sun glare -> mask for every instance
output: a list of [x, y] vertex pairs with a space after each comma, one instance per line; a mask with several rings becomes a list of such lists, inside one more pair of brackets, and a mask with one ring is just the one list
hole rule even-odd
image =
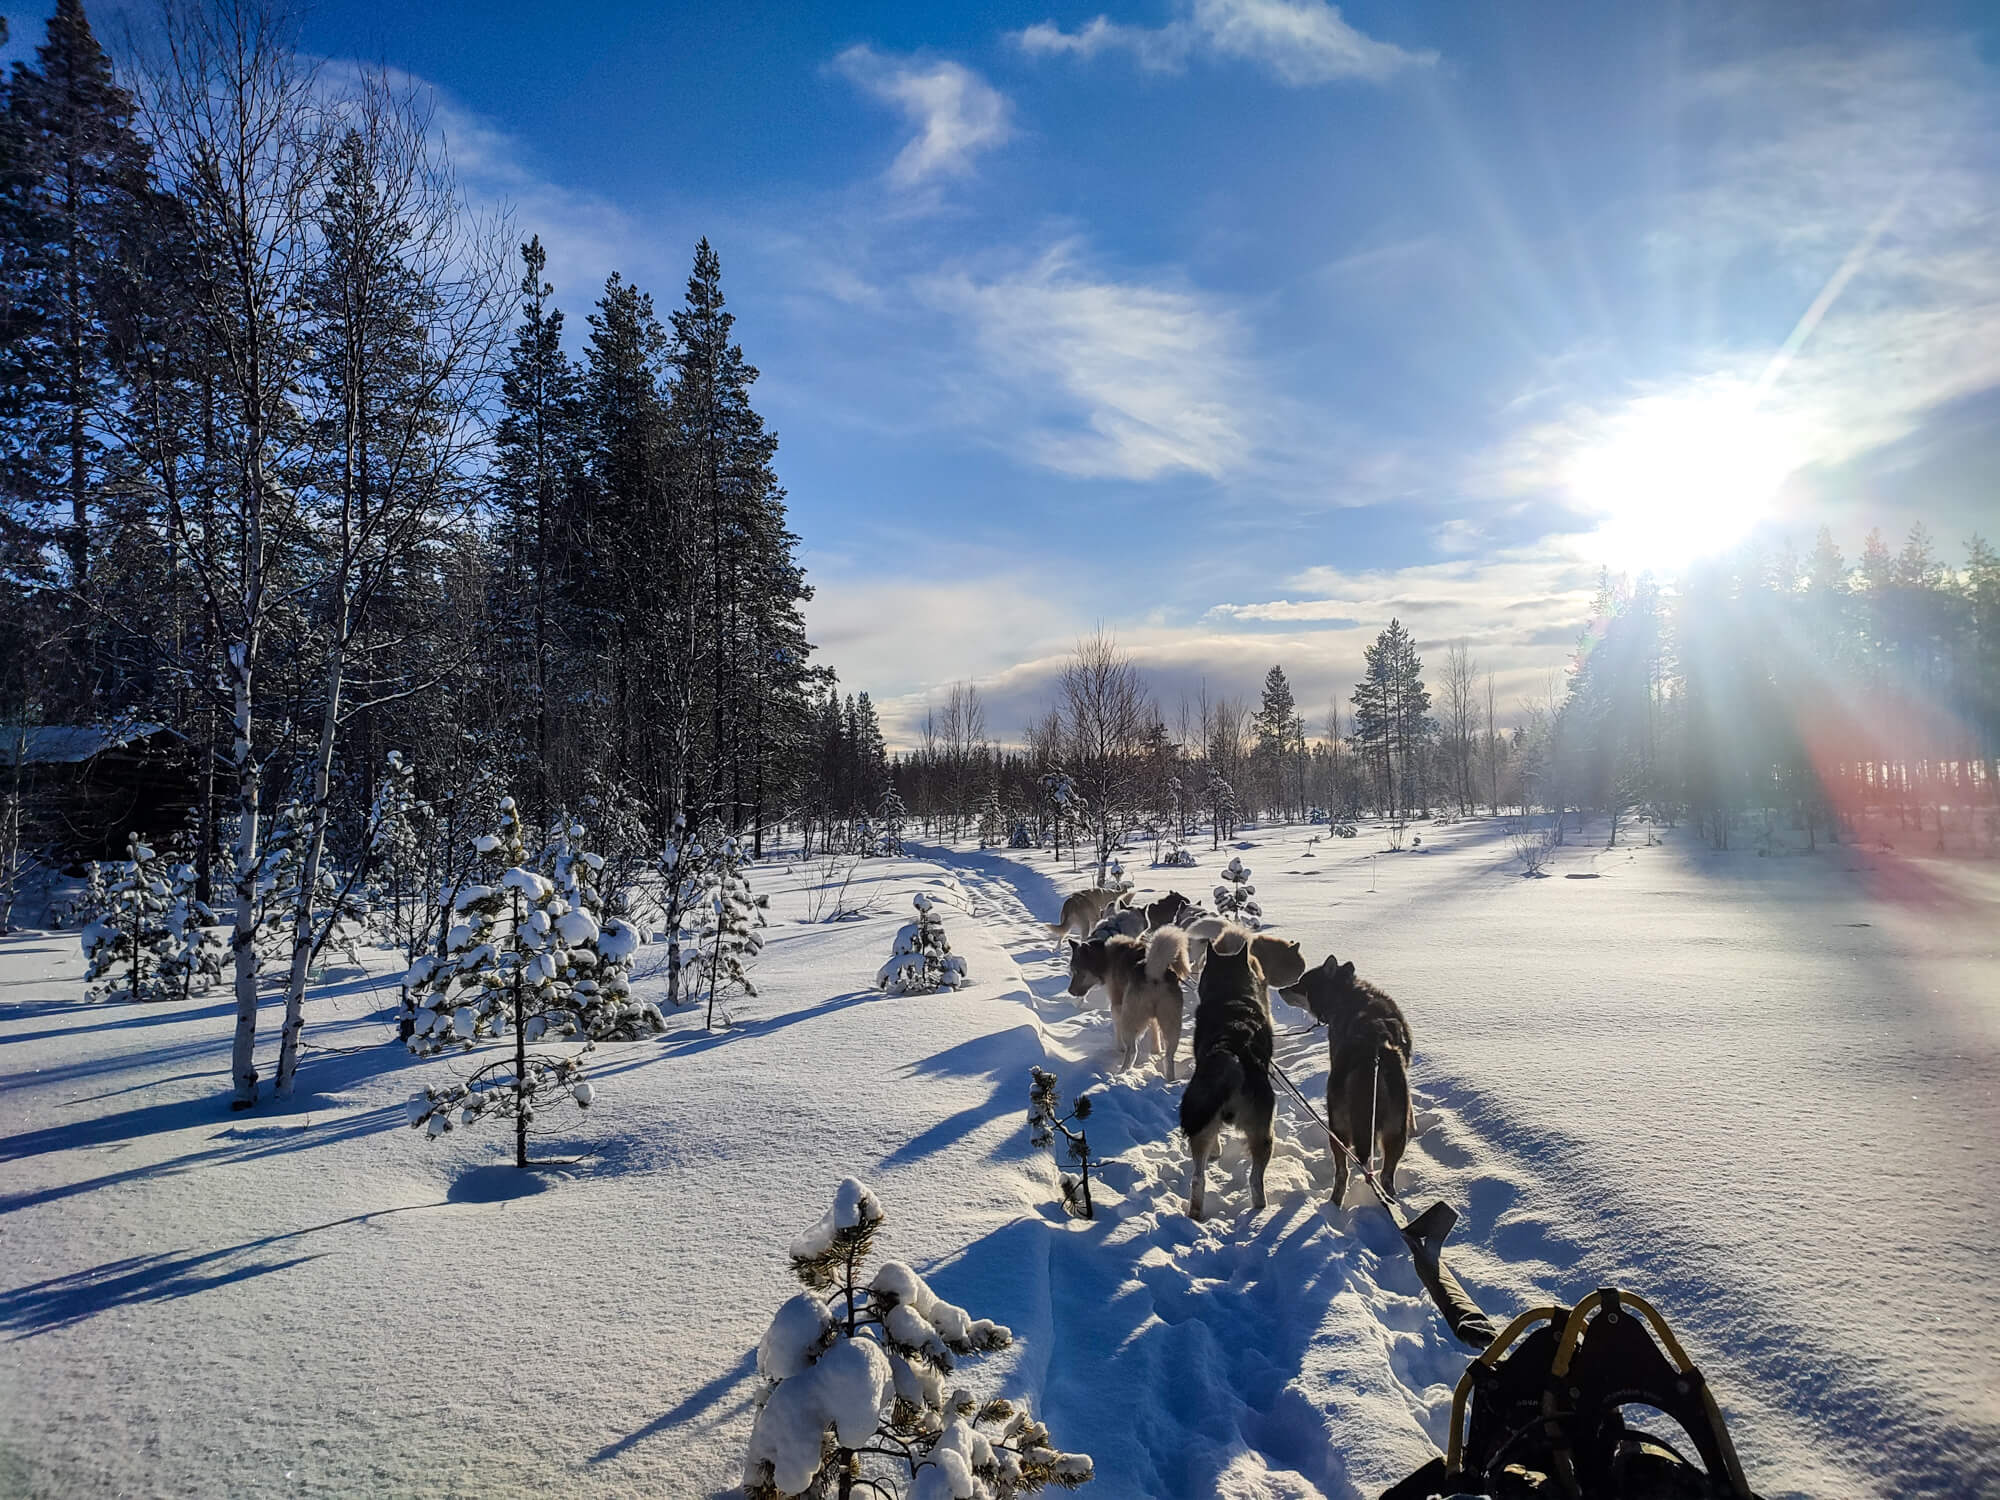
[[1590, 541], [1603, 561], [1622, 569], [1674, 570], [1699, 557], [1721, 551], [1741, 540], [1768, 513], [1779, 487], [1798, 464], [1796, 445], [1785, 423], [1738, 401], [1663, 399], [1639, 403], [1604, 440], [1578, 455], [1569, 482], [1576, 499], [1603, 519]]

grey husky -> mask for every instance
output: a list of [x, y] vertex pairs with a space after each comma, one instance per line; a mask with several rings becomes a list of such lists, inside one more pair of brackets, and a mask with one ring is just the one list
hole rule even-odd
[[1218, 1152], [1222, 1126], [1233, 1123], [1246, 1135], [1251, 1157], [1251, 1187], [1253, 1210], [1265, 1207], [1264, 1176], [1271, 1153], [1275, 1099], [1270, 1074], [1274, 1042], [1268, 1007], [1260, 992], [1262, 983], [1250, 945], [1251, 934], [1241, 927], [1226, 926], [1208, 941], [1209, 953], [1199, 984], [1194, 1043], [1195, 1071], [1180, 1101], [1179, 1118], [1193, 1157], [1188, 1212], [1196, 1220], [1204, 1216], [1204, 1175], [1208, 1160]]
[[1120, 935], [1069, 943], [1071, 958], [1069, 993], [1081, 999], [1096, 982], [1106, 987], [1123, 1068], [1135, 1065], [1139, 1041], [1149, 1031], [1153, 1034], [1167, 1081], [1176, 1079], [1176, 1059], [1182, 1031], [1183, 983], [1189, 970], [1185, 935], [1177, 928], [1162, 928], [1144, 938]]
[[[1328, 1028], [1330, 1067], [1326, 1096], [1327, 1122], [1335, 1136], [1366, 1160], [1379, 1144], [1382, 1154], [1381, 1182], [1385, 1191], [1393, 1195], [1395, 1170], [1414, 1131], [1413, 1104], [1407, 1075], [1413, 1045], [1406, 1020], [1393, 998], [1372, 984], [1356, 978], [1354, 962], [1341, 963], [1330, 953], [1321, 965], [1307, 972], [1287, 997], [1298, 999]], [[1334, 1150], [1334, 1202], [1344, 1198], [1348, 1171], [1347, 1154]]]

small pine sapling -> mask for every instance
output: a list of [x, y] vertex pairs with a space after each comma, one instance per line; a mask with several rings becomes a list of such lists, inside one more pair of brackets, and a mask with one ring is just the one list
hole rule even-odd
[[714, 1028], [719, 1003], [737, 990], [753, 998], [757, 992], [747, 967], [761, 953], [769, 896], [753, 893], [745, 868], [750, 856], [735, 837], [725, 837], [719, 843], [713, 868], [709, 873], [710, 929], [703, 939], [708, 1009], [706, 1027]]
[[1006, 824], [999, 797], [997, 786], [989, 786], [983, 795], [978, 814], [978, 845], [982, 850], [1002, 843], [1006, 830]]
[[159, 967], [168, 938], [165, 920], [171, 899], [171, 884], [165, 862], [135, 833], [128, 835], [128, 866], [105, 886], [101, 910], [80, 932], [91, 998], [109, 998], [122, 992], [131, 1001], [172, 998], [179, 992], [159, 983]]
[[1025, 849], [1034, 847], [1034, 836], [1026, 820], [1015, 821], [1007, 841], [1008, 847], [1014, 849]]
[[159, 949], [159, 980], [162, 988], [171, 988], [184, 1000], [221, 980], [228, 945], [216, 928], [220, 922], [216, 913], [196, 896], [198, 876], [193, 866], [183, 862], [175, 864], [169, 872], [168, 904], [162, 918], [162, 937]]
[[602, 889], [605, 861], [600, 854], [573, 846], [585, 833], [581, 824], [559, 824], [560, 831], [552, 848], [553, 929], [556, 964], [552, 1001], [573, 1011], [577, 1031], [593, 1040], [630, 1040], [665, 1030], [665, 1021], [658, 1007], [631, 997], [629, 975], [639, 944], [639, 931], [627, 918], [608, 909], [614, 904]]
[[699, 965], [699, 925], [701, 913], [708, 909], [710, 842], [689, 832], [684, 814], [675, 813], [671, 831], [655, 859], [657, 894], [654, 907], [667, 953], [668, 1004], [675, 1006], [695, 1000], [691, 985], [684, 994], [681, 976]]
[[1106, 866], [1100, 888], [1116, 892], [1115, 906], [1122, 907], [1130, 904], [1130, 898], [1134, 888], [1134, 881], [1127, 876], [1121, 861], [1113, 857]]
[[863, 852], [891, 856], [901, 856], [904, 852], [903, 837], [908, 815], [907, 807], [895, 787], [891, 785], [884, 790], [878, 805], [878, 827], [870, 845], [864, 845]]
[[918, 918], [898, 929], [890, 958], [877, 973], [876, 985], [887, 993], [908, 995], [963, 988], [969, 981], [964, 958], [952, 953], [937, 903], [920, 891], [911, 898]]
[[1221, 882], [1216, 885], [1213, 892], [1218, 914], [1253, 929], [1261, 926], [1262, 910], [1254, 898], [1257, 889], [1250, 882], [1251, 870], [1237, 857], [1233, 857], [1221, 873]]
[[1066, 1115], [1061, 1110], [1057, 1075], [1036, 1066], [1031, 1071], [1029, 1124], [1033, 1146], [1052, 1149], [1056, 1135], [1061, 1135], [1078, 1174], [1060, 1173], [1059, 1183], [1066, 1210], [1077, 1218], [1094, 1219], [1089, 1173], [1098, 1160], [1092, 1155], [1083, 1125], [1092, 1110], [1088, 1094], [1078, 1094]]
[[790, 1245], [793, 1272], [808, 1290], [782, 1305], [756, 1349], [759, 1384], [743, 1473], [743, 1490], [750, 1500], [868, 1496], [888, 1500], [1006, 1500], [1054, 1486], [1073, 1490], [1094, 1476], [1089, 1456], [1058, 1451], [1023, 1401], [977, 1400], [962, 1387], [945, 1394], [960, 1358], [1009, 1347], [1012, 1332], [942, 1299], [906, 1264], [886, 1260], [863, 1282], [864, 1267], [885, 1217], [875, 1194], [851, 1177], [840, 1184], [828, 1213]]

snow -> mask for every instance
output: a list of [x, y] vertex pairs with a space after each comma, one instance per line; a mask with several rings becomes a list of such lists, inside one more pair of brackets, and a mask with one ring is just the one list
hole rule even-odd
[[820, 1296], [802, 1292], [781, 1305], [757, 1348], [757, 1372], [769, 1380], [784, 1380], [798, 1374], [808, 1366], [811, 1356], [825, 1340], [834, 1324]]
[[783, 1494], [796, 1494], [803, 1490], [821, 1463], [823, 1434], [830, 1426], [844, 1446], [861, 1447], [873, 1434], [880, 1414], [894, 1392], [887, 1356], [871, 1340], [840, 1340], [803, 1371], [778, 1385], [753, 1422], [744, 1471], [747, 1486], [768, 1463], [771, 1480]]
[[[751, 873], [773, 902], [757, 987], [726, 1031], [673, 1011], [663, 1037], [597, 1045], [590, 1111], [551, 1110], [534, 1154], [565, 1165], [517, 1174], [507, 1131], [404, 1129], [411, 1092], [454, 1084], [495, 1049], [415, 1061], [393, 1044], [397, 967], [386, 955], [311, 992], [298, 1099], [234, 1117], [224, 1107], [232, 999], [85, 1005], [76, 935], [27, 933], [0, 941], [0, 1472], [10, 1493], [729, 1493], [749, 1458], [816, 1463], [818, 1421], [868, 1422], [906, 1371], [864, 1338], [821, 1380], [786, 1379], [759, 1414], [759, 1365], [800, 1353], [822, 1324], [797, 1312], [787, 1251], [880, 1213], [874, 1275], [899, 1277], [898, 1300], [943, 1336], [968, 1306], [1010, 1328], [1014, 1342], [967, 1369], [977, 1393], [1027, 1399], [1059, 1445], [1094, 1455], [1093, 1496], [1371, 1497], [1436, 1452], [1465, 1354], [1441, 1327], [1380, 1209], [1326, 1204], [1332, 1169], [1310, 1122], [1283, 1099], [1266, 1212], [1251, 1214], [1240, 1140], [1211, 1169], [1212, 1221], [1188, 1222], [1176, 1098], [1149, 1059], [1121, 1073], [1101, 993], [1078, 1008], [1041, 927], [1088, 874], [1042, 852], [961, 848], [868, 862], [872, 916], [809, 924], [799, 868], [766, 861]], [[2000, 1489], [2000, 1217], [1991, 1172], [2000, 1133], [2000, 876], [1991, 867], [1834, 850], [1796, 859], [1710, 853], [1679, 832], [1663, 848], [1558, 850], [1548, 880], [1520, 879], [1496, 823], [1424, 828], [1422, 852], [1385, 853], [1380, 829], [1306, 849], [1307, 829], [1245, 829], [1222, 851], [1190, 846], [1209, 882], [1234, 855], [1252, 865], [1268, 929], [1354, 962], [1410, 1015], [1420, 1131], [1398, 1176], [1408, 1210], [1444, 1198], [1463, 1214], [1448, 1258], [1494, 1316], [1618, 1283], [1654, 1301], [1711, 1379], [1758, 1492], [1776, 1497], [1977, 1496]], [[944, 867], [959, 881], [949, 933], [975, 979], [962, 990], [901, 998], [867, 984], [916, 893], [938, 894]], [[1031, 1065], [1090, 1095], [1096, 1220], [1070, 1219], [1024, 1122]], [[1279, 1000], [1279, 1059], [1310, 1098], [1325, 1088], [1324, 1034]], [[640, 948], [633, 998], [664, 997]], [[1135, 869], [1147, 900], [1180, 874]], [[959, 1486], [941, 1462], [917, 1483]]]
[[792, 1239], [789, 1252], [794, 1258], [807, 1259], [823, 1254], [832, 1247], [838, 1232], [856, 1228], [867, 1222], [879, 1222], [884, 1216], [881, 1206], [873, 1191], [854, 1177], [846, 1177], [838, 1184], [832, 1204], [815, 1224]]

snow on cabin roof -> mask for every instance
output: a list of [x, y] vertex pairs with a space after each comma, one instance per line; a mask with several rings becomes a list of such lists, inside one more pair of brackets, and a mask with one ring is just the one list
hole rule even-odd
[[108, 749], [122, 747], [164, 732], [162, 724], [141, 722], [109, 726], [101, 725], [58, 725], [0, 726], [0, 765], [15, 765], [17, 752], [21, 764], [79, 764]]

